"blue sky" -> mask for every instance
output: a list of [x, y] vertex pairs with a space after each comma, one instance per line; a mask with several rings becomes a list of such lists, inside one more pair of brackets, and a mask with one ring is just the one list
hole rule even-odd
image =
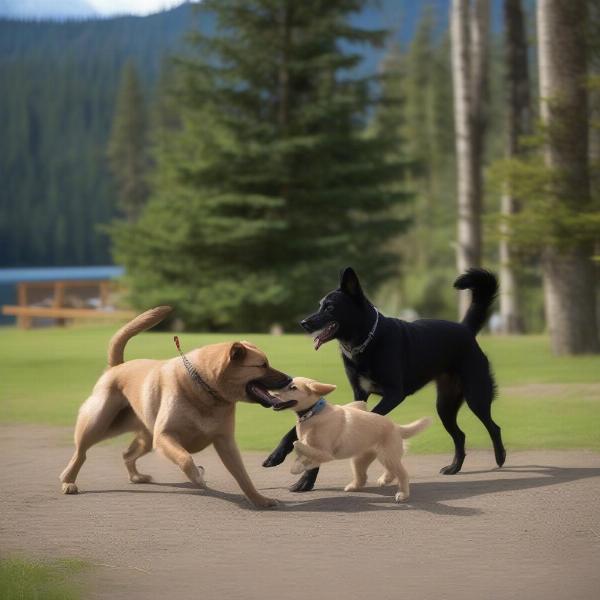
[[182, 0], [88, 0], [88, 2], [100, 15], [121, 14], [148, 14], [169, 8], [182, 3]]

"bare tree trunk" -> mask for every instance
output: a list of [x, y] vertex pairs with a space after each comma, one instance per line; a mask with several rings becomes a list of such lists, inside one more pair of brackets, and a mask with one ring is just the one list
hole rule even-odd
[[[451, 12], [452, 69], [453, 77], [458, 189], [457, 254], [457, 268], [459, 272], [481, 264], [482, 159], [485, 122], [483, 109], [486, 95], [488, 42], [489, 34], [489, 0], [452, 0]], [[459, 315], [463, 315], [469, 303], [469, 295], [462, 293], [460, 297]]]
[[[519, 137], [530, 132], [531, 125], [526, 26], [521, 0], [504, 0], [506, 104], [507, 108], [505, 154], [506, 158], [513, 158], [520, 154]], [[518, 284], [514, 258], [509, 237], [509, 225], [505, 219], [501, 225], [501, 238], [499, 246], [500, 264], [500, 311], [502, 318], [502, 326], [504, 333], [523, 333], [524, 327], [520, 307]], [[506, 188], [501, 199], [501, 215], [509, 219], [519, 211], [519, 203], [510, 190]]]
[[[589, 205], [590, 185], [588, 166], [588, 111], [586, 81], [586, 0], [538, 0], [537, 8], [541, 114], [546, 130], [545, 162], [556, 174], [553, 192], [554, 201], [575, 210]], [[552, 348], [556, 354], [572, 354], [599, 351], [599, 345], [595, 297], [595, 273], [591, 258], [593, 250], [591, 244], [579, 244], [567, 250], [555, 247], [546, 248], [542, 257], [546, 313]]]

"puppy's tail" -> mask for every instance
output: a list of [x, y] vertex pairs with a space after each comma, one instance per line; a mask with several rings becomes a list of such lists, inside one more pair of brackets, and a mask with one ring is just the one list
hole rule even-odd
[[112, 367], [124, 362], [124, 350], [127, 343], [130, 339], [139, 333], [148, 329], [156, 325], [160, 322], [172, 311], [172, 307], [168, 306], [160, 306], [142, 313], [118, 330], [111, 339], [108, 346], [108, 366]]
[[400, 434], [403, 439], [410, 438], [424, 430], [432, 423], [432, 419], [429, 417], [424, 417], [406, 425], [396, 425], [396, 429]]
[[470, 289], [472, 293], [472, 301], [462, 321], [475, 335], [480, 331], [488, 317], [491, 306], [498, 292], [499, 287], [496, 276], [492, 273], [486, 270], [478, 268], [471, 268], [465, 273], [459, 276], [454, 283], [454, 288], [461, 290]]

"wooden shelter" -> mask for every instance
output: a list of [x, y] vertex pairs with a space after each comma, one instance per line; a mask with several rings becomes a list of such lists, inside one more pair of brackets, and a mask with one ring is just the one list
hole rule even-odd
[[124, 271], [119, 267], [66, 267], [61, 268], [9, 269], [0, 270], [0, 286], [12, 286], [16, 295], [16, 303], [2, 306], [2, 314], [15, 317], [18, 327], [27, 329], [31, 327], [34, 319], [52, 320], [58, 325], [65, 325], [68, 320], [76, 319], [105, 320], [121, 320], [130, 318], [135, 314], [127, 310], [117, 310], [110, 303], [116, 287], [116, 280]]

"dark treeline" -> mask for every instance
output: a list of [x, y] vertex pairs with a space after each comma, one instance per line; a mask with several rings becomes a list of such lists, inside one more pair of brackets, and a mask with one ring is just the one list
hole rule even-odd
[[183, 6], [172, 11], [144, 18], [128, 17], [105, 20], [65, 23], [0, 21], [0, 266], [75, 265], [111, 263], [109, 239], [99, 231], [98, 224], [107, 223], [118, 213], [114, 187], [107, 167], [107, 146], [123, 64], [130, 60], [135, 65], [146, 94], [151, 94], [165, 56], [181, 46], [183, 33], [192, 26], [196, 17], [207, 28], [211, 27], [211, 15], [193, 17], [191, 7]]
[[[161, 67], [167, 56], [183, 49], [185, 32], [195, 28], [206, 33], [215, 29], [215, 16], [207, 11], [194, 12], [190, 6], [185, 5], [173, 10], [143, 18], [126, 17], [78, 22], [23, 22], [0, 19], [0, 266], [98, 264], [112, 261], [109, 239], [97, 225], [106, 223], [119, 214], [117, 198], [107, 161], [107, 147], [123, 66], [128, 62], [134, 65], [150, 107]], [[421, 17], [421, 3], [389, 0], [384, 2], [367, 3], [351, 19], [366, 28], [389, 27], [406, 48]], [[384, 52], [382, 48], [358, 47], [363, 59], [356, 68], [363, 74], [375, 72]], [[448, 0], [434, 2], [438, 18], [434, 26], [436, 37], [443, 36], [447, 25]]]

